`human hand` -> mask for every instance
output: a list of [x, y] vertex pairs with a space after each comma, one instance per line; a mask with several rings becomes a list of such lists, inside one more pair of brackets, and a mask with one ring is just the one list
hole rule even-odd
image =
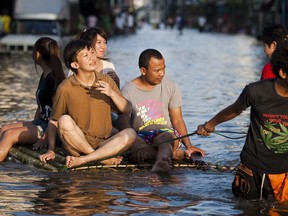
[[100, 82], [99, 80], [96, 84], [97, 88], [98, 91], [99, 89], [101, 93], [105, 94], [110, 97], [112, 93], [112, 90], [109, 84], [110, 83], [105, 82], [100, 80]]
[[187, 158], [190, 158], [192, 155], [193, 154], [197, 153], [201, 155], [201, 157], [204, 157], [205, 155], [205, 151], [201, 149], [194, 146], [191, 146], [185, 150], [184, 153]]
[[48, 144], [48, 141], [46, 139], [42, 139], [42, 137], [40, 140], [39, 138], [35, 144], [33, 144], [32, 149], [36, 151], [36, 150], [44, 148], [47, 148]]
[[207, 127], [207, 122], [204, 124], [202, 124], [197, 127], [197, 131], [196, 131], [198, 135], [206, 136], [210, 136], [211, 132], [212, 132], [216, 129], [214, 127], [210, 128]]
[[49, 149], [46, 153], [39, 156], [40, 161], [44, 162], [45, 163], [49, 160], [54, 160], [56, 156], [54, 151], [50, 150]]

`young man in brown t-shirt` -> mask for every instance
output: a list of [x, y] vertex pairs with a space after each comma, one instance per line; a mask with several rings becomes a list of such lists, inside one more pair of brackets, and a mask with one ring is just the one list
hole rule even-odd
[[120, 164], [122, 157], [117, 156], [130, 147], [136, 139], [136, 132], [132, 129], [126, 129], [119, 132], [112, 136], [112, 131], [111, 110], [126, 114], [130, 112], [131, 108], [128, 102], [122, 95], [116, 84], [109, 76], [95, 72], [96, 66], [96, 56], [94, 51], [88, 42], [81, 40], [73, 40], [67, 44], [64, 50], [64, 56], [65, 65], [75, 73], [62, 82], [55, 95], [53, 107], [48, 129], [49, 147], [47, 153], [40, 156], [41, 161], [47, 161], [55, 158], [55, 144], [57, 129], [65, 151], [67, 152], [66, 164], [68, 168], [78, 166], [93, 161], [100, 161], [105, 164]]

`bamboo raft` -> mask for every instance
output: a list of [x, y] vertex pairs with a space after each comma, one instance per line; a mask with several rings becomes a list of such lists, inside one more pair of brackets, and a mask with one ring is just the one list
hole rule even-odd
[[[16, 161], [20, 162], [24, 164], [28, 164], [40, 169], [52, 172], [58, 172], [70, 170], [72, 171], [81, 170], [96, 170], [111, 169], [115, 170], [122, 169], [133, 171], [139, 171], [142, 169], [148, 169], [152, 167], [152, 163], [147, 163], [135, 164], [125, 163], [118, 165], [104, 165], [98, 162], [91, 163], [87, 164], [74, 168], [68, 169], [65, 165], [66, 159], [60, 148], [56, 149], [56, 158], [45, 163], [39, 160], [40, 155], [46, 152], [46, 149], [42, 149], [35, 151], [26, 146], [20, 145], [14, 145], [9, 151], [9, 156], [16, 160]], [[235, 167], [223, 166], [220, 164], [212, 164], [196, 160], [198, 161], [173, 161], [173, 168], [188, 168], [205, 170], [224, 171], [233, 171]]]

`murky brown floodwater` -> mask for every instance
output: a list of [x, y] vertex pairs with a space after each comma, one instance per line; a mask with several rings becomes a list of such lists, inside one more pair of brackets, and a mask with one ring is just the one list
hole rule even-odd
[[[175, 169], [168, 175], [157, 175], [147, 170], [136, 172], [119, 170], [89, 171], [79, 171], [64, 173], [52, 173], [39, 170], [29, 166], [12, 162], [2, 162], [0, 166], [0, 215], [27, 215], [77, 215], [218, 215], [268, 215], [274, 213], [284, 214], [288, 212], [288, 206], [282, 205], [270, 200], [256, 201], [246, 201], [234, 198], [230, 189], [234, 173], [225, 172], [197, 170], [189, 168], [183, 169]], [[145, 48], [156, 48], [166, 57], [167, 75], [180, 85], [184, 99], [183, 113], [190, 133], [194, 131], [198, 124], [205, 122], [218, 111], [233, 102], [246, 84], [259, 79], [264, 57], [262, 45], [257, 43], [254, 39], [243, 35], [227, 35], [208, 33], [199, 34], [196, 30], [186, 29], [183, 35], [179, 36], [177, 30], [152, 30], [148, 25], [133, 35], [110, 38], [108, 55], [114, 63], [121, 80], [122, 85], [139, 74], [137, 64], [139, 55]], [[35, 107], [34, 93], [39, 79], [30, 56], [17, 56], [10, 57], [0, 56], [0, 123], [29, 119], [33, 118]], [[243, 145], [244, 139], [233, 140], [215, 135], [208, 138], [191, 137], [192, 143], [206, 150], [207, 155], [204, 160], [213, 164], [220, 163], [224, 165], [236, 166], [239, 161], [239, 154]], [[247, 130], [249, 110], [236, 119], [221, 125], [216, 129], [240, 132]]]

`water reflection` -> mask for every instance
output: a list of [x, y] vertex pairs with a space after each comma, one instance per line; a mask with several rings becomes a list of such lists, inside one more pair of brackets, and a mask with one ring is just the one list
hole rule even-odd
[[4, 55], [1, 56], [0, 73], [1, 78], [0, 87], [0, 119], [1, 125], [8, 122], [22, 120], [33, 119], [35, 112], [36, 108], [35, 93], [38, 81], [40, 78], [40, 74], [41, 70], [38, 75], [37, 73], [32, 59], [30, 56], [16, 56], [8, 57]]
[[[235, 215], [284, 214], [288, 211], [286, 205], [281, 205], [272, 200], [254, 201], [244, 201], [233, 197], [231, 190], [231, 184], [235, 173], [213, 171], [194, 170], [189, 168], [181, 169], [175, 169], [168, 175], [161, 176], [151, 173], [148, 169], [133, 173], [129, 170], [109, 170], [79, 171], [64, 173], [51, 173], [38, 170], [29, 166], [12, 162], [0, 163], [0, 214], [28, 215], [32, 214], [41, 215], [106, 215]], [[204, 122], [211, 117], [218, 111], [234, 101], [244, 86], [248, 83], [259, 79], [264, 57], [262, 45], [258, 46], [255, 39], [242, 35], [200, 34], [194, 29], [186, 29], [181, 37], [174, 30], [153, 30], [147, 25], [134, 35], [114, 37], [109, 42], [108, 55], [115, 65], [122, 85], [139, 74], [137, 63], [139, 54], [146, 48], [155, 48], [162, 52], [166, 60], [167, 75], [176, 81], [181, 88], [184, 100], [183, 112], [189, 132], [194, 131], [197, 125]], [[30, 56], [17, 56], [9, 57], [1, 56], [0, 63], [0, 124], [33, 118], [36, 106], [35, 93], [39, 77]], [[220, 163], [224, 165], [235, 166], [239, 163], [239, 156], [244, 140], [232, 140], [215, 135], [208, 138], [191, 137], [192, 143], [206, 151], [205, 162]], [[246, 111], [236, 119], [222, 125], [217, 129], [232, 131], [246, 131], [249, 120], [249, 111]]]
[[[56, 174], [49, 178], [33, 182], [39, 188], [45, 188], [38, 191], [33, 201], [34, 204], [32, 212], [36, 214], [59, 214], [70, 215], [79, 214], [83, 215], [100, 214], [132, 214], [136, 213], [159, 214], [173, 214], [186, 213], [193, 214], [201, 212], [201, 215], [206, 215], [213, 209], [214, 213], [230, 209], [230, 204], [227, 200], [223, 199], [207, 201], [207, 197], [197, 195], [197, 188], [193, 193], [191, 186], [186, 187], [187, 191], [183, 190], [184, 186], [181, 177], [182, 174], [161, 176], [144, 170], [145, 171], [136, 173], [107, 171], [95, 172], [77, 172]], [[230, 213], [239, 212], [231, 209]]]

